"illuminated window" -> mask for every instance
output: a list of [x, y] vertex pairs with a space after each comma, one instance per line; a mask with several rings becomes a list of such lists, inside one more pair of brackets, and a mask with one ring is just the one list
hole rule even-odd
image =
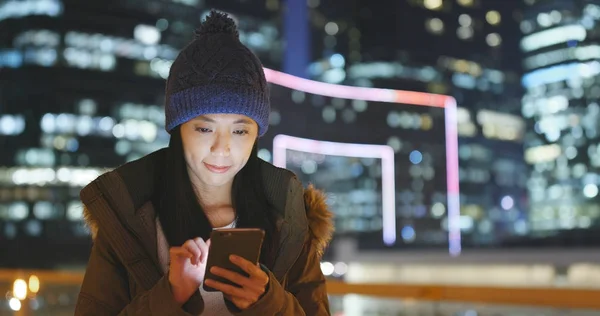
[[155, 25], [157, 29], [161, 31], [165, 31], [168, 28], [169, 24], [168, 20], [162, 18], [158, 20], [157, 21]]
[[93, 68], [102, 70], [106, 71], [113, 70], [116, 65], [116, 59], [114, 55], [99, 53], [101, 52], [90, 52], [82, 49], [72, 48], [65, 48], [63, 55], [69, 66], [85, 69], [88, 68]]
[[134, 30], [134, 37], [139, 41], [144, 44], [149, 45], [153, 45], [159, 42], [161, 38], [161, 34], [159, 30], [155, 26], [147, 25], [137, 25]]
[[325, 26], [325, 31], [328, 35], [332, 35], [332, 36], [337, 34], [339, 30], [339, 27], [337, 23], [333, 22], [328, 22]]
[[423, 2], [424, 7], [430, 10], [437, 10], [441, 9], [443, 5], [443, 1], [441, 0], [424, 0], [424, 4]]
[[269, 124], [274, 126], [279, 125], [279, 124], [281, 121], [281, 116], [279, 112], [275, 110], [273, 110], [270, 112], [269, 119]]
[[470, 15], [466, 14], [461, 14], [458, 19], [460, 25], [466, 27], [467, 27], [471, 26], [472, 22], [472, 19]]
[[24, 61], [26, 64], [41, 65], [39, 66], [49, 67], [54, 65], [57, 60], [57, 51], [52, 48], [29, 48], [25, 50]]
[[160, 58], [154, 58], [150, 63], [150, 69], [153, 73], [158, 75], [162, 78], [164, 79], [168, 78], [169, 73], [171, 65], [172, 65], [173, 61], [169, 60], [165, 60]]
[[444, 24], [442, 20], [438, 18], [431, 18], [433, 19], [428, 19], [426, 22], [426, 29], [430, 32], [434, 34], [442, 34], [444, 30]]
[[462, 27], [462, 26], [457, 29], [457, 35], [460, 39], [465, 40], [471, 39], [473, 37], [474, 33], [474, 29], [471, 27]]
[[327, 106], [326, 108], [325, 106], [322, 112], [322, 118], [324, 122], [329, 123], [333, 123], [336, 119], [336, 113], [335, 108], [331, 107], [332, 106]]
[[23, 202], [16, 202], [10, 205], [9, 205], [7, 214], [6, 219], [11, 220], [19, 221], [24, 219], [28, 217], [29, 213], [29, 208], [27, 204]]
[[324, 72], [322, 78], [323, 81], [330, 83], [338, 84], [345, 80], [346, 76], [346, 73], [344, 69], [336, 68], [332, 69], [330, 69]]
[[398, 153], [402, 148], [402, 143], [401, 141], [398, 137], [394, 136], [393, 136], [388, 139], [387, 144], [389, 146], [393, 149], [395, 153]]
[[474, 77], [468, 74], [456, 73], [455, 72], [452, 76], [452, 80], [453, 84], [459, 87], [467, 89], [474, 89], [476, 85], [476, 81]]
[[41, 222], [36, 220], [28, 220], [25, 224], [24, 228], [25, 232], [31, 236], [39, 236], [42, 234], [43, 228]]
[[466, 7], [470, 7], [474, 5], [474, 0], [457, 0], [457, 2], [458, 4]]
[[33, 208], [33, 213], [36, 218], [42, 220], [55, 219], [59, 218], [59, 217], [52, 203], [45, 201], [36, 202]]
[[0, 5], [0, 21], [9, 18], [18, 18], [35, 15], [44, 15], [54, 17], [61, 15], [63, 11], [63, 5], [61, 1], [57, 0], [28, 0], [20, 1], [11, 0], [7, 1], [3, 1]]
[[[138, 26], [136, 36], [139, 40], [121, 38], [100, 34], [95, 34], [83, 33], [72, 31], [67, 32], [64, 39], [67, 47], [65, 50], [65, 57], [72, 66], [78, 65], [82, 68], [89, 67], [94, 67], [109, 70], [113, 68], [115, 56], [138, 60], [150, 60], [156, 57], [171, 61], [177, 56], [178, 50], [166, 45], [145, 44], [141, 41], [155, 41], [160, 35], [157, 28], [153, 26]], [[91, 58], [93, 62], [84, 62], [76, 59], [88, 59]], [[154, 31], [158, 32], [158, 35], [153, 32]]]
[[79, 221], [83, 219], [83, 205], [79, 202], [69, 202], [67, 207], [66, 214], [66, 218], [71, 221]]
[[16, 50], [7, 50], [1, 51], [0, 49], [0, 67], [18, 68], [19, 67], [23, 64], [23, 55], [20, 51]]
[[343, 68], [345, 65], [345, 59], [342, 54], [337, 53], [332, 55], [331, 55], [329, 59], [330, 66], [336, 68]]
[[5, 173], [6, 177], [0, 177], [0, 180], [4, 183], [12, 185], [35, 185], [58, 184], [67, 184], [71, 186], [80, 187], [86, 185], [106, 171], [98, 168], [82, 168], [62, 167], [58, 169], [48, 168], [14, 168], [8, 169], [4, 168], [0, 168], [0, 174]]
[[536, 20], [539, 25], [543, 27], [549, 27], [551, 24], [552, 26], [552, 17], [547, 13], [539, 13], [537, 16]]
[[500, 46], [502, 42], [501, 36], [497, 33], [491, 33], [486, 36], [486, 42], [489, 46], [494, 47]]
[[17, 162], [22, 165], [33, 166], [52, 166], [56, 164], [54, 152], [50, 149], [42, 148], [30, 148], [28, 149], [20, 150], [17, 154]]
[[47, 30], [41, 29], [43, 30], [32, 30], [26, 31], [16, 36], [13, 42], [15, 47], [22, 47], [27, 45], [40, 46], [46, 46], [55, 47], [59, 45], [60, 41], [60, 35], [58, 32]]
[[176, 3], [180, 3], [186, 5], [195, 7], [199, 6], [200, 2], [200, 0], [170, 0]]
[[553, 23], [556, 24], [560, 23], [562, 20], [562, 14], [558, 11], [554, 10], [550, 12], [550, 16]]
[[[565, 80], [569, 86], [572, 87], [580, 88], [584, 83], [589, 84], [590, 80], [583, 80], [600, 74], [600, 64], [597, 60], [592, 62], [584, 63], [576, 63], [564, 64], [536, 70], [528, 73], [524, 75], [522, 80], [523, 86], [530, 90], [549, 84], [559, 83]], [[579, 98], [581, 96], [577, 96], [582, 93], [582, 89], [570, 89], [569, 93], [573, 94], [573, 97]]]
[[21, 115], [0, 115], [0, 135], [18, 135], [22, 133], [25, 129], [25, 118]]
[[489, 24], [493, 25], [497, 25], [500, 24], [501, 20], [501, 16], [499, 12], [494, 10], [493, 10], [486, 13], [486, 20]]
[[574, 47], [560, 49], [542, 53], [531, 56], [525, 59], [524, 64], [527, 69], [533, 69], [568, 61], [573, 60], [577, 60], [581, 61], [585, 60], [600, 59], [600, 45], [590, 45], [586, 46]]

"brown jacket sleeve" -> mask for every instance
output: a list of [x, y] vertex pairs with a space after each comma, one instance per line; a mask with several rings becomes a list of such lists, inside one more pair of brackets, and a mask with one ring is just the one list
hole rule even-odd
[[150, 316], [154, 315], [169, 316], [191, 316], [174, 300], [168, 280], [168, 275], [163, 276], [153, 288], [131, 299], [127, 272], [111, 250], [107, 242], [102, 235], [102, 231], [99, 231], [94, 243], [76, 306], [75, 316], [112, 316], [116, 315], [125, 316], [141, 315]]
[[301, 254], [288, 273], [288, 280], [286, 289], [278, 282], [273, 274], [269, 272], [270, 282], [269, 280], [268, 289], [264, 296], [250, 308], [240, 312], [230, 308], [230, 311], [236, 315], [247, 316], [259, 315], [264, 316], [276, 315], [313, 316], [330, 315], [329, 304], [326, 288], [326, 281], [320, 267], [320, 258], [309, 240], [304, 245]]

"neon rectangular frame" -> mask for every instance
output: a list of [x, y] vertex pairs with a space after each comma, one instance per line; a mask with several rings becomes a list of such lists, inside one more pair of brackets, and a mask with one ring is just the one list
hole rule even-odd
[[300, 138], [281, 134], [274, 137], [273, 145], [273, 164], [280, 167], [286, 167], [287, 149], [324, 155], [350, 157], [367, 158], [378, 158], [382, 160], [382, 207], [383, 239], [385, 244], [392, 245], [396, 242], [396, 227], [395, 192], [394, 151], [390, 146], [384, 145], [356, 144], [323, 141]]
[[[449, 253], [454, 256], [461, 254], [460, 208], [459, 187], [458, 142], [457, 127], [457, 107], [456, 100], [450, 96], [410, 91], [346, 86], [320, 82], [297, 77], [270, 69], [264, 68], [266, 79], [271, 83], [307, 93], [339, 98], [391, 103], [405, 104], [444, 108], [447, 182], [448, 237], [449, 241]], [[359, 144], [351, 144], [344, 151], [358, 152], [357, 148], [365, 148], [355, 146], [368, 146]], [[276, 156], [282, 153], [276, 153], [274, 143], [274, 164]], [[277, 162], [281, 161], [281, 156], [277, 156]], [[390, 210], [384, 207], [384, 214]], [[322, 146], [315, 143], [309, 146]], [[395, 219], [395, 205], [393, 217]], [[285, 160], [281, 166], [285, 165]], [[325, 142], [330, 145], [333, 143]]]

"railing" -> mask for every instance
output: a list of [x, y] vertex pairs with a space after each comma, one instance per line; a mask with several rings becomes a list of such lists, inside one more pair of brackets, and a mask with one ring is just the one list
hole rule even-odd
[[458, 286], [391, 284], [351, 284], [329, 280], [327, 286], [329, 294], [336, 295], [354, 294], [384, 298], [391, 298], [412, 299], [420, 301], [435, 301], [481, 303], [492, 305], [514, 305], [533, 306], [549, 308], [584, 309], [600, 310], [600, 290], [575, 289], [567, 288], [513, 288]]
[[[595, 289], [515, 287], [494, 287], [439, 285], [391, 284], [381, 284], [347, 283], [334, 280], [328, 280], [327, 286], [329, 294], [333, 296], [341, 296], [349, 294], [354, 294], [371, 297], [436, 302], [453, 302], [495, 305], [506, 305], [578, 310], [600, 310], [600, 290]], [[0, 290], [8, 286], [12, 288], [13, 282], [18, 279], [28, 280], [31, 275], [35, 275], [39, 281], [41, 293], [48, 290], [49, 285], [56, 286], [67, 286], [77, 289], [83, 280], [83, 272], [28, 270], [0, 270]]]

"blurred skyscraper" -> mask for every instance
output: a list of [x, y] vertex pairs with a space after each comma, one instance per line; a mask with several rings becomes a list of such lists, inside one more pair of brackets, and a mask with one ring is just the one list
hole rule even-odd
[[163, 98], [164, 84], [170, 65], [180, 49], [191, 40], [195, 29], [212, 5], [233, 15], [239, 26], [241, 40], [257, 53], [266, 66], [280, 68], [282, 61], [282, 45], [279, 21], [280, 8], [277, 1], [267, 1], [258, 6], [253, 1], [223, 1], [183, 0], [161, 1], [136, 0], [114, 1], [39, 0], [2, 0], [0, 4], [0, 154], [0, 248], [3, 254], [0, 258], [1, 266], [50, 266], [58, 263], [82, 263], [86, 261], [89, 247], [87, 233], [81, 222], [82, 209], [78, 197], [80, 188], [101, 173], [105, 168], [114, 167], [166, 145], [168, 136], [164, 130]]
[[523, 36], [519, 47], [525, 55], [523, 62], [524, 72], [522, 83], [526, 91], [522, 101], [522, 112], [527, 121], [528, 130], [525, 137], [525, 159], [532, 168], [528, 186], [530, 201], [530, 220], [532, 233], [536, 236], [554, 236], [566, 243], [598, 243], [600, 219], [599, 189], [600, 153], [599, 141], [600, 89], [600, 1], [588, 0], [541, 1], [527, 0], [523, 20], [520, 25]]
[[[518, 47], [519, 27], [521, 1], [465, 0], [415, 0], [387, 2], [355, 0], [346, 2], [344, 6], [324, 1], [310, 0], [314, 53], [317, 60], [310, 66], [309, 75], [322, 81], [372, 87], [412, 90], [453, 95], [458, 100], [461, 194], [463, 236], [465, 245], [495, 245], [528, 233], [525, 186], [527, 175], [522, 146], [525, 124], [520, 115], [520, 56]], [[402, 186], [398, 184], [398, 210], [404, 207], [425, 208], [425, 213], [405, 212], [399, 214], [408, 222], [415, 222], [416, 236], [431, 233], [432, 227], [424, 223], [432, 220], [437, 211], [434, 202], [401, 198], [420, 194], [413, 184], [419, 177], [412, 177]], [[389, 144], [394, 145], [400, 140], [405, 149], [396, 147], [399, 155], [409, 155], [411, 146], [416, 144], [416, 140], [402, 137], [409, 129], [424, 130], [426, 125], [397, 124], [398, 138], [389, 138]], [[397, 117], [399, 122], [411, 122], [412, 113], [405, 111], [389, 112], [388, 126]], [[435, 229], [445, 225], [443, 220]]]
[[310, 51], [311, 51], [310, 36], [311, 35], [308, 20], [308, 9], [306, 0], [285, 0], [285, 8], [282, 13], [283, 23], [283, 31], [285, 35], [285, 50], [283, 71], [289, 74], [303, 78], [307, 78], [307, 69], [308, 65], [311, 60]]

